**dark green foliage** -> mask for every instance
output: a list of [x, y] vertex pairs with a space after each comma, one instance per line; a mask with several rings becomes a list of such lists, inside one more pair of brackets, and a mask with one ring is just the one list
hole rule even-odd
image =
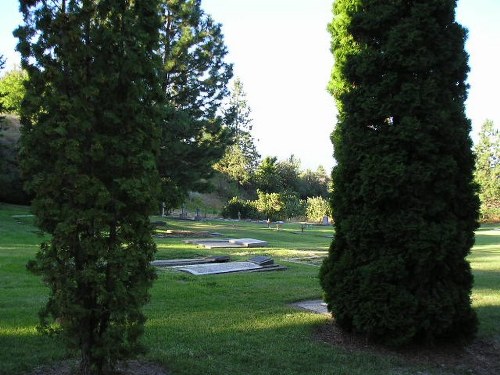
[[276, 162], [276, 172], [283, 190], [286, 191], [292, 191], [296, 192], [301, 190], [300, 167], [300, 160], [298, 159], [292, 154], [287, 160]]
[[145, 320], [141, 308], [148, 300], [148, 290], [154, 278], [154, 270], [150, 265], [155, 249], [148, 217], [157, 195], [158, 178], [155, 162], [157, 147], [157, 124], [161, 118], [157, 106], [164, 100], [159, 82], [161, 63], [156, 55], [160, 22], [157, 1], [102, 0], [98, 1], [47, 1], [20, 1], [25, 24], [17, 29], [23, 69], [29, 74], [26, 97], [22, 105], [22, 167], [29, 181], [27, 185], [35, 195], [32, 208], [40, 228], [51, 235], [51, 239], [42, 244], [36, 259], [29, 264], [29, 268], [40, 275], [50, 290], [48, 303], [41, 313], [41, 327], [48, 331], [62, 331], [68, 346], [81, 352], [80, 374], [109, 374], [118, 360], [143, 351], [139, 341]]
[[170, 105], [166, 109], [162, 126], [159, 170], [162, 180], [162, 197], [168, 209], [178, 207], [185, 199], [189, 191], [205, 191], [211, 188], [208, 180], [213, 174], [212, 165], [221, 158], [231, 139], [231, 134], [228, 129], [223, 127], [223, 119], [218, 113], [221, 102], [228, 94], [226, 85], [232, 76], [232, 65], [223, 62], [227, 52], [221, 31], [221, 26], [213, 21], [211, 17], [202, 12], [200, 0], [162, 0], [163, 25], [161, 31], [161, 53], [164, 65], [162, 85]]
[[300, 174], [300, 179], [298, 192], [302, 199], [306, 199], [308, 197], [321, 197], [325, 199], [329, 199], [329, 192], [331, 181], [330, 177], [327, 174], [323, 166], [319, 166], [316, 171], [312, 171], [308, 169]]
[[470, 299], [473, 278], [466, 258], [474, 242], [474, 230], [477, 226], [478, 199], [472, 177], [474, 162], [469, 135], [470, 123], [463, 113], [466, 94], [467, 55], [464, 51], [465, 30], [454, 21], [455, 0], [408, 1], [362, 0], [337, 0], [334, 4], [334, 18], [330, 26], [335, 63], [329, 88], [336, 100], [339, 111], [338, 122], [332, 137], [338, 164], [333, 171], [333, 196], [332, 201], [336, 230], [329, 254], [319, 274], [328, 305], [340, 326], [393, 346], [416, 341], [467, 340], [475, 334], [477, 321]]
[[158, 159], [158, 166], [161, 177], [161, 199], [165, 204], [167, 210], [178, 207], [184, 202], [190, 191], [206, 192], [211, 190], [211, 186], [208, 179], [213, 175], [212, 164], [222, 156], [228, 141], [228, 133], [220, 130], [220, 125], [217, 120], [194, 120], [187, 111], [179, 111], [169, 104], [164, 109], [164, 116], [161, 131], [161, 147]]

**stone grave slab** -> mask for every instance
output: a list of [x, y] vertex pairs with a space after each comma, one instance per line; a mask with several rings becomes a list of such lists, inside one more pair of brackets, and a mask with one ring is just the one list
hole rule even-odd
[[274, 264], [274, 260], [271, 258], [267, 256], [256, 256], [249, 259], [249, 262], [251, 262], [261, 266], [269, 266]]
[[239, 239], [188, 239], [183, 242], [193, 244], [200, 246], [210, 249], [215, 248], [243, 248], [264, 247], [269, 244], [265, 241], [249, 238], [243, 238]]
[[228, 242], [230, 241], [212, 241], [210, 242], [198, 242], [197, 245], [202, 246], [208, 249], [221, 248], [242, 248], [247, 247], [244, 245], [233, 243]]
[[327, 305], [323, 300], [319, 299], [320, 300], [309, 300], [296, 302], [291, 304], [291, 306], [302, 309], [306, 310], [319, 314], [326, 314], [330, 315], [327, 309]]
[[247, 271], [263, 268], [251, 262], [230, 262], [228, 263], [201, 264], [196, 265], [178, 266], [173, 268], [178, 270], [190, 273], [194, 275], [205, 275], [226, 273]]
[[268, 245], [269, 244], [265, 241], [260, 240], [251, 238], [242, 238], [238, 239], [230, 239], [229, 242], [235, 244], [239, 245], [243, 245], [245, 247], [251, 247], [249, 248], [258, 247], [264, 247]]
[[185, 259], [177, 259], [159, 260], [151, 261], [151, 265], [159, 267], [169, 267], [186, 265], [201, 264], [214, 263], [218, 263], [229, 262], [230, 258], [229, 256], [214, 256], [210, 257], [201, 258]]

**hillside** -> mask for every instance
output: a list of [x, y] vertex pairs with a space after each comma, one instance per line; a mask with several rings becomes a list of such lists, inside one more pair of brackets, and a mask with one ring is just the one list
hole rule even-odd
[[17, 149], [20, 136], [20, 124], [19, 119], [15, 116], [6, 114], [2, 122], [2, 126], [0, 132], [0, 201], [12, 203], [28, 203], [29, 199], [27, 195], [23, 190], [21, 177], [17, 157]]

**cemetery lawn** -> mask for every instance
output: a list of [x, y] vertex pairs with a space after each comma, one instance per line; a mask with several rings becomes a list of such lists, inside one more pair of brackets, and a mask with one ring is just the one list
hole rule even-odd
[[[158, 277], [151, 291], [151, 302], [144, 308], [148, 319], [143, 340], [149, 351], [140, 361], [157, 363], [172, 375], [233, 374], [360, 374], [500, 374], [500, 339], [500, 225], [484, 225], [476, 233], [476, 244], [469, 258], [476, 278], [472, 301], [480, 319], [479, 339], [464, 351], [456, 348], [396, 351], [373, 346], [355, 339], [343, 344], [331, 327], [331, 317], [293, 308], [290, 304], [297, 301], [322, 298], [318, 278], [319, 258], [326, 255], [333, 231], [332, 227], [314, 226], [301, 233], [300, 224], [285, 224], [281, 230], [268, 229], [265, 224], [216, 220], [200, 222], [155, 218], [167, 222], [167, 229], [218, 232], [225, 237], [252, 238], [268, 241], [268, 248], [206, 249], [183, 243], [183, 238], [157, 238], [157, 259], [192, 258], [214, 255], [230, 255], [232, 260], [245, 260], [255, 255], [269, 255], [278, 263], [287, 267], [285, 271], [196, 276], [164, 268], [158, 270]], [[32, 374], [34, 369], [42, 365], [56, 366], [63, 361], [75, 358], [65, 350], [57, 337], [42, 336], [36, 331], [37, 313], [46, 300], [47, 290], [38, 277], [27, 272], [25, 266], [28, 260], [33, 258], [42, 238], [35, 227], [28, 207], [0, 204], [0, 375]]]

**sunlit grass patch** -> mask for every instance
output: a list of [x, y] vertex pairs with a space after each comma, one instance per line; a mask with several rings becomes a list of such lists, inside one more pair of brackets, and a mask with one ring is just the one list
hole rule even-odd
[[[267, 241], [270, 246], [261, 248], [207, 249], [183, 242], [183, 238], [166, 238], [156, 239], [158, 246], [157, 259], [192, 258], [216, 255], [229, 255], [232, 260], [247, 259], [255, 255], [269, 255], [276, 263], [287, 266], [287, 271], [275, 272], [196, 276], [166, 268], [159, 268], [151, 293], [151, 300], [144, 310], [148, 318], [143, 340], [149, 351], [145, 359], [164, 364], [174, 375], [215, 374], [248, 374], [257, 375], [280, 374], [413, 375], [419, 373], [449, 375], [454, 372], [444, 372], [439, 369], [412, 365], [388, 355], [347, 351], [314, 339], [314, 332], [329, 320], [329, 316], [295, 309], [290, 303], [308, 299], [320, 299], [322, 295], [318, 275], [318, 264], [312, 266], [306, 262], [308, 258], [322, 259], [327, 253], [333, 231], [331, 226], [313, 226], [302, 231], [300, 224], [286, 223], [279, 231], [260, 223], [215, 220], [198, 222], [159, 218], [167, 223], [166, 229], [218, 232], [225, 238], [254, 238]], [[9, 228], [6, 237], [0, 232], [0, 374], [18, 375], [26, 373], [39, 365], [65, 359], [66, 353], [60, 341], [41, 335], [36, 331], [37, 313], [47, 299], [48, 291], [39, 278], [29, 273], [25, 267], [26, 262], [34, 257], [41, 239], [30, 222], [18, 224], [11, 215], [30, 213], [27, 207], [0, 205], [0, 229]], [[500, 336], [500, 232], [491, 227], [483, 227], [477, 233], [475, 246], [469, 258], [474, 272], [475, 282], [472, 299], [480, 320], [480, 337], [487, 338]]]

